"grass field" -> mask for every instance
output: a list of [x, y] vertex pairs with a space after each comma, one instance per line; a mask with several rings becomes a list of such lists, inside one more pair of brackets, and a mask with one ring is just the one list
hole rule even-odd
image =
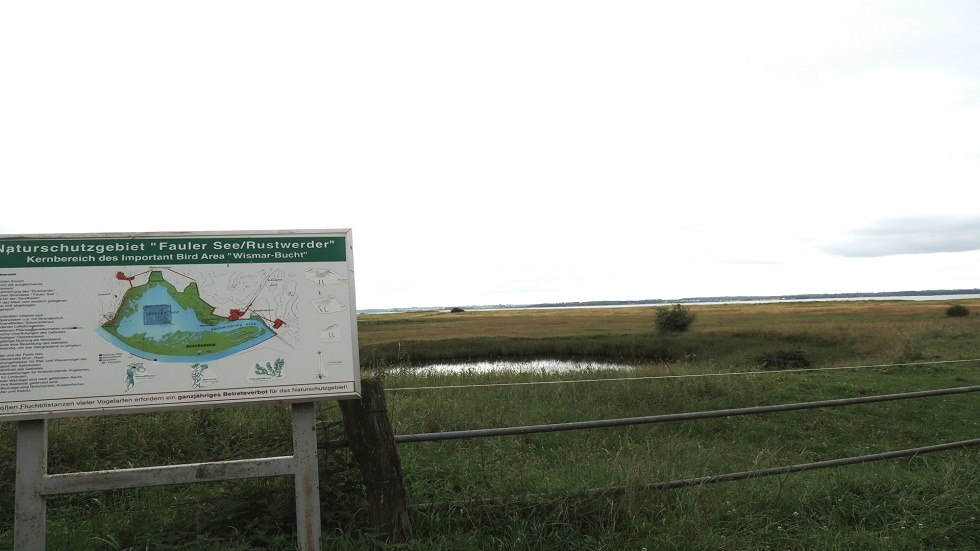
[[[670, 490], [644, 489], [650, 483], [890, 451], [980, 437], [980, 397], [972, 394], [751, 416], [554, 433], [399, 445], [416, 535], [410, 549], [980, 549], [980, 453], [976, 447], [875, 463]], [[948, 318], [940, 301], [849, 302], [695, 306], [696, 322], [686, 334], [662, 335], [653, 330], [653, 308], [586, 309], [368, 315], [359, 319], [360, 354], [367, 375], [383, 377], [396, 434], [629, 417], [980, 385], [980, 344], [980, 316]], [[271, 479], [66, 496], [51, 500], [48, 539], [52, 549], [293, 549], [290, 481]], [[270, 406], [51, 421], [51, 472], [61, 472], [289, 454], [288, 411]], [[375, 549], [387, 547], [365, 529], [363, 506], [346, 452], [334, 451], [323, 456], [324, 549]], [[574, 373], [422, 373], [413, 367], [433, 361], [541, 357], [595, 361], [594, 368]], [[11, 544], [13, 462], [0, 465], [0, 549]], [[337, 407], [328, 403], [317, 408], [325, 440], [336, 436]], [[0, 451], [13, 459], [13, 423], [0, 424]], [[604, 370], [604, 359], [627, 363], [628, 369]], [[963, 301], [974, 313], [980, 302]]]
[[[695, 359], [700, 363], [751, 365], [760, 354], [781, 350], [799, 350], [809, 355], [814, 366], [848, 364], [857, 362], [890, 363], [928, 359], [955, 359], [980, 356], [980, 342], [976, 338], [976, 317], [954, 318], [944, 316], [948, 304], [930, 301], [851, 301], [713, 305], [693, 306], [697, 319], [691, 331], [677, 335], [657, 335], [653, 328], [655, 307], [478, 311], [458, 313], [430, 312], [362, 316], [359, 322], [362, 364], [369, 366], [420, 364], [449, 359], [484, 359], [526, 357], [580, 357], [597, 359], [646, 361]], [[980, 311], [980, 300], [960, 302], [974, 312]]]

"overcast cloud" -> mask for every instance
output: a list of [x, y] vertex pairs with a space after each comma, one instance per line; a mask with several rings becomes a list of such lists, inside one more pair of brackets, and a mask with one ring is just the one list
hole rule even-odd
[[0, 162], [4, 233], [104, 232], [353, 228], [359, 308], [372, 308], [741, 295], [979, 288], [976, 190], [980, 166], [980, 3], [970, 1], [689, 2], [505, 1], [486, 3], [443, 1], [395, 2], [3, 2], [0, 7]]
[[957, 252], [980, 250], [980, 217], [965, 219], [949, 219], [941, 217], [921, 217], [878, 221], [869, 226], [855, 231], [850, 237], [849, 241], [828, 247], [828, 252], [847, 257], [875, 257], [905, 254], [923, 254]]

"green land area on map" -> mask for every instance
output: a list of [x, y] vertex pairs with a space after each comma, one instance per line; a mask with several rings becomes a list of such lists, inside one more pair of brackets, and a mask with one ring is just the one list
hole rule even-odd
[[145, 284], [131, 287], [124, 296], [120, 306], [112, 320], [102, 325], [104, 330], [125, 345], [147, 353], [162, 356], [189, 356], [212, 355], [228, 352], [252, 341], [256, 344], [275, 334], [259, 316], [254, 315], [247, 319], [234, 320], [214, 314], [214, 307], [201, 298], [197, 284], [192, 281], [180, 292], [158, 271], [153, 271]]

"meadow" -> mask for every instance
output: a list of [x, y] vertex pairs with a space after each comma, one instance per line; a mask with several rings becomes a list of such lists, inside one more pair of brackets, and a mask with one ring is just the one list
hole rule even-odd
[[[980, 451], [971, 447], [880, 462], [667, 490], [649, 484], [919, 447], [980, 437], [980, 401], [974, 392], [959, 395], [781, 413], [540, 434], [402, 444], [398, 447], [412, 510], [414, 540], [398, 547], [386, 544], [366, 526], [363, 500], [348, 452], [328, 442], [341, 437], [337, 404], [318, 405], [323, 448], [321, 473], [325, 549], [977, 549], [980, 539]], [[691, 306], [697, 320], [688, 332], [661, 335], [653, 326], [653, 307], [374, 314], [358, 318], [363, 376], [382, 378], [396, 435], [643, 416], [980, 385], [980, 300], [958, 302], [974, 313], [964, 317], [946, 316], [947, 303], [932, 301], [865, 301]], [[48, 540], [52, 549], [293, 549], [290, 480], [268, 479], [63, 496], [49, 500]], [[289, 454], [288, 410], [281, 406], [51, 420], [51, 473]], [[431, 373], [418, 368], [432, 362], [536, 358], [572, 359], [590, 366], [572, 373]], [[13, 494], [14, 423], [0, 424], [0, 453], [11, 459], [0, 466], [0, 548], [10, 548]], [[606, 361], [627, 366], [608, 370]]]

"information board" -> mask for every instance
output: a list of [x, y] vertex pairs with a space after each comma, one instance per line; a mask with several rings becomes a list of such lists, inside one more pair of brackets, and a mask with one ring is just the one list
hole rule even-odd
[[0, 420], [10, 420], [264, 402], [286, 402], [357, 397], [360, 390], [351, 230], [256, 232], [0, 236]]

